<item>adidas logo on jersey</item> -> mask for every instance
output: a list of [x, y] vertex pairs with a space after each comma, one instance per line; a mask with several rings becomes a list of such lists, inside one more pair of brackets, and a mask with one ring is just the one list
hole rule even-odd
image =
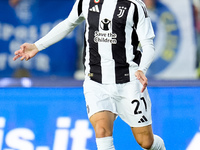
[[138, 123], [142, 123], [148, 121], [146, 117], [143, 115], [142, 117], [138, 122]]
[[99, 12], [99, 8], [98, 5], [96, 5], [91, 8], [88, 10], [95, 12]]

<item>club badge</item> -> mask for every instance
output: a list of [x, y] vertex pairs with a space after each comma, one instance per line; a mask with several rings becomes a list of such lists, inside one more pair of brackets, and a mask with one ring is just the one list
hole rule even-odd
[[99, 0], [94, 0], [94, 3], [99, 3], [101, 1]]

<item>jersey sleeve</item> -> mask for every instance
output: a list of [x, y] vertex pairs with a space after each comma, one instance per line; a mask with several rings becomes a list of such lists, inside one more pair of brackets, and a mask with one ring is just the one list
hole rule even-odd
[[82, 1], [84, 0], [76, 0], [76, 1], [68, 17], [69, 22], [73, 23], [74, 24], [80, 24], [84, 19], [85, 21], [84, 15], [83, 17], [82, 5]]
[[144, 71], [143, 72], [145, 75], [154, 58], [155, 54], [155, 50], [153, 42], [153, 39], [147, 39], [145, 40], [140, 41], [141, 45], [143, 50], [141, 59], [138, 70]]
[[139, 2], [141, 3], [137, 4], [138, 14], [138, 22], [136, 31], [138, 36], [139, 41], [141, 41], [147, 39], [151, 39], [155, 37], [154, 31], [152, 25], [150, 18], [148, 15], [147, 9], [144, 3], [143, 2]]
[[57, 25], [49, 32], [43, 37], [34, 43], [38, 49], [40, 51], [56, 43], [61, 40], [69, 34], [77, 25], [81, 23], [84, 19], [82, 12], [82, 4], [79, 2], [82, 2], [82, 0], [77, 0], [74, 5], [69, 15], [65, 20], [61, 22]]
[[145, 73], [146, 73], [154, 58], [155, 54], [155, 48], [153, 43], [153, 39], [155, 36], [153, 28], [151, 22], [150, 18], [148, 15], [148, 13], [145, 5], [142, 1], [138, 1], [137, 5], [138, 13], [138, 19], [136, 31], [138, 36], [138, 40], [139, 40], [142, 47], [142, 55], [141, 60], [139, 65], [138, 70], [142, 70], [144, 74]]

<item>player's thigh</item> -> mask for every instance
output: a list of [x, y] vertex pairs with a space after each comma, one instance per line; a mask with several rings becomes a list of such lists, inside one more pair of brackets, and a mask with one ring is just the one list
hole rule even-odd
[[113, 125], [114, 119], [115, 121], [116, 115], [114, 114], [117, 114], [116, 109], [112, 96], [112, 91], [109, 90], [113, 88], [112, 85], [103, 85], [99, 83], [95, 82], [91, 80], [85, 80], [84, 83], [84, 92], [87, 109], [88, 117], [95, 131], [96, 137], [103, 137], [112, 135]]
[[101, 111], [99, 112], [98, 112], [92, 115], [89, 119], [95, 131], [96, 135], [96, 137], [100, 137], [111, 136], [113, 131], [113, 124], [116, 117], [116, 114], [113, 113], [109, 111]]
[[115, 121], [116, 116], [115, 114], [109, 111], [100, 111], [102, 112], [98, 112], [91, 116], [89, 119], [92, 125], [95, 126], [98, 124], [104, 126], [112, 127], [113, 125], [114, 119]]

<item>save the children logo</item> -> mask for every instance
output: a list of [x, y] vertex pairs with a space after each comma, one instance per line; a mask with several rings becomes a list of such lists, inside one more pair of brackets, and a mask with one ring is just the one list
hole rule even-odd
[[95, 31], [94, 34], [94, 41], [95, 43], [104, 42], [113, 44], [117, 44], [117, 34], [115, 33], [109, 32], [109, 31], [111, 27], [111, 20], [110, 20], [106, 18], [104, 19], [102, 19], [100, 23], [100, 28], [103, 30], [99, 31]]
[[109, 32], [107, 33], [108, 32], [103, 32], [95, 31], [94, 34], [94, 42], [96, 43], [100, 42], [104, 42], [113, 44], [117, 44], [117, 40], [116, 37], [117, 39], [117, 35], [118, 34]]
[[111, 21], [109, 19], [105, 18], [106, 19], [101, 20], [100, 26], [102, 30], [106, 31], [110, 29], [111, 27]]

